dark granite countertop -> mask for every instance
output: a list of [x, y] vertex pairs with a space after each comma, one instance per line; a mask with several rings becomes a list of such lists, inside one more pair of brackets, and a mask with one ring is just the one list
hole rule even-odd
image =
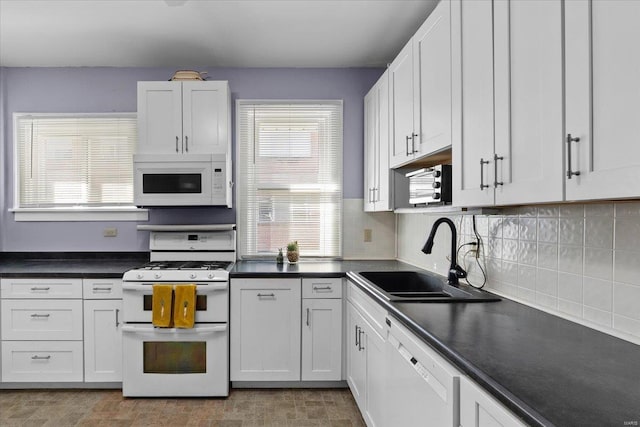
[[355, 283], [388, 310], [390, 315], [405, 325], [531, 426], [592, 427], [636, 425], [640, 420], [640, 346], [544, 312], [504, 298], [498, 302], [474, 303], [389, 303], [356, 282]]
[[304, 260], [294, 264], [289, 264], [286, 262], [278, 266], [273, 260], [243, 260], [236, 263], [230, 274], [231, 278], [236, 277], [240, 278], [263, 277], [344, 277], [348, 271], [389, 270], [420, 270], [414, 266], [394, 260], [338, 260], [334, 261], [312, 260], [314, 261]]
[[139, 266], [149, 260], [148, 252], [78, 253], [23, 253], [0, 253], [0, 277], [56, 277], [79, 278], [106, 278], [121, 277], [125, 271]]

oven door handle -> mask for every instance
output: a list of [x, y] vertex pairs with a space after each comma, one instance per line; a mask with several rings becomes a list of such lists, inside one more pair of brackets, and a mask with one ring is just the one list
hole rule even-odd
[[[196, 292], [197, 294], [201, 294], [213, 292], [218, 291], [223, 291], [228, 289], [228, 282], [219, 282], [221, 283], [202, 285], [198, 286]], [[123, 290], [143, 292], [152, 292], [152, 287], [147, 284], [141, 284], [123, 283], [122, 288]]]
[[205, 326], [199, 326], [192, 328], [156, 328], [147, 326], [125, 325], [122, 326], [122, 332], [127, 332], [141, 334], [148, 334], [152, 335], [159, 334], [200, 334], [216, 332], [223, 332], [227, 330], [227, 324], [217, 324], [219, 325]]

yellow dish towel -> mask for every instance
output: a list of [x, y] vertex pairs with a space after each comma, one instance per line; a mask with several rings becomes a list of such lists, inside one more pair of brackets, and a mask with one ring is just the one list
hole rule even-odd
[[157, 327], [172, 327], [172, 319], [171, 319], [173, 303], [173, 285], [161, 284], [154, 284], [152, 287], [153, 292], [152, 297], [152, 324]]
[[193, 328], [195, 320], [196, 284], [187, 284], [183, 285], [175, 285], [175, 297], [173, 317], [174, 317], [174, 324], [176, 328]]

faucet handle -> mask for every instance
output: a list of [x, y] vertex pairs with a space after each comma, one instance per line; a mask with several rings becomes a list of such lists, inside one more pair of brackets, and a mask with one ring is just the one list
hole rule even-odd
[[457, 279], [466, 278], [468, 273], [457, 264], [453, 264], [450, 269], [448, 276], [448, 280], [449, 284], [455, 285], [459, 284], [459, 280]]

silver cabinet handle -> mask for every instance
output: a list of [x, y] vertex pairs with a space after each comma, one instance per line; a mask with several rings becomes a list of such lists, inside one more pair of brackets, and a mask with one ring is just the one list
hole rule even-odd
[[369, 188], [368, 195], [369, 202], [373, 202], [374, 201], [373, 196], [373, 188]]
[[94, 293], [105, 292], [109, 292], [109, 294], [112, 290], [112, 288], [110, 287], [95, 287], [91, 289]]
[[117, 329], [119, 325], [119, 309], [115, 309], [115, 325]]
[[185, 136], [185, 151], [187, 152], [189, 151], [188, 146], [188, 136]]
[[497, 181], [498, 169], [498, 160], [504, 160], [504, 156], [499, 156], [496, 154], [494, 154], [494, 188], [498, 188], [496, 187], [501, 186], [505, 183]]
[[257, 296], [259, 298], [264, 297], [268, 297], [275, 298], [275, 294], [273, 293], [268, 294], [264, 294], [258, 293]]
[[33, 292], [41, 291], [45, 291], [45, 292], [50, 290], [50, 287], [32, 287], [29, 289]]
[[406, 136], [406, 156], [408, 156], [412, 154], [413, 153], [409, 151], [409, 141], [411, 138], [411, 136]]
[[373, 197], [373, 202], [375, 202], [379, 200], [377, 199], [376, 198], [376, 191], [378, 191], [378, 189], [374, 187], [372, 190], [373, 195], [372, 199]]
[[355, 327], [355, 346], [359, 347], [359, 328], [356, 324]]
[[412, 150], [411, 154], [414, 154], [418, 152], [419, 151], [415, 150], [415, 138], [419, 136], [418, 134], [414, 133], [413, 132], [411, 136], [412, 144]]
[[482, 157], [480, 160], [480, 177], [481, 175], [480, 183], [480, 187], [481, 191], [490, 186], [487, 184], [485, 185], [483, 181], [483, 166], [490, 163], [489, 160], [487, 160], [485, 161]]
[[33, 360], [49, 360], [51, 357], [51, 355], [43, 356], [34, 355], [30, 358]]
[[328, 290], [331, 291], [332, 289], [332, 287], [330, 286], [313, 286], [313, 290], [316, 291]]
[[362, 340], [360, 334], [362, 334], [364, 333], [362, 329], [359, 330], [358, 343], [358, 350], [361, 351], [365, 349], [365, 348], [366, 347], [362, 346]]
[[180, 137], [176, 136], [176, 153], [180, 152], [179, 151], [179, 138]]
[[567, 179], [571, 179], [573, 175], [578, 176], [580, 175], [580, 171], [572, 171], [572, 167], [571, 163], [572, 159], [571, 149], [572, 145], [572, 142], [579, 142], [581, 138], [577, 137], [573, 137], [570, 133], [567, 136], [566, 140], [567, 144], [567, 150], [568, 168], [566, 173]]
[[35, 318], [49, 318], [50, 316], [50, 314], [39, 314], [35, 313], [30, 315], [32, 316], [30, 317]]
[[306, 325], [309, 326], [310, 326], [309, 319], [310, 314], [310, 310], [308, 307], [306, 310]]

